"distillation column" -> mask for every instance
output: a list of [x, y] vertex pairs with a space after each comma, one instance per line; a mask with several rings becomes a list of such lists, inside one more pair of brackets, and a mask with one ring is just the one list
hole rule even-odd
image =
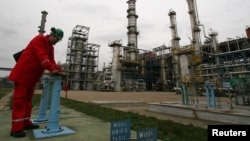
[[66, 61], [69, 66], [67, 71], [71, 74], [68, 78], [68, 79], [71, 89], [76, 90], [92, 90], [94, 80], [98, 69], [98, 65], [99, 49], [100, 45], [89, 43], [88, 42], [89, 27], [78, 25], [72, 30], [72, 35], [69, 39], [68, 44], [67, 56]]
[[[172, 36], [171, 42], [173, 53], [178, 50], [180, 49], [180, 47], [179, 43], [180, 37], [178, 35], [177, 25], [176, 18], [176, 12], [170, 10], [169, 14], [168, 14], [170, 18], [170, 25]], [[176, 84], [176, 88], [179, 88], [179, 84], [178, 81], [180, 81], [180, 75], [181, 77], [180, 68], [180, 56], [176, 55], [174, 55], [173, 63], [174, 65], [174, 71], [175, 69], [174, 75], [173, 77]]]
[[[218, 39], [217, 35], [218, 37], [218, 32], [212, 31], [211, 32], [209, 35], [210, 36], [212, 41], [212, 45], [214, 49], [215, 54], [216, 53], [219, 53], [219, 48], [218, 50], [219, 42], [218, 44]], [[218, 65], [219, 63], [219, 57], [217, 56], [215, 56], [215, 64]]]
[[214, 52], [218, 53], [218, 43], [219, 45], [218, 41], [218, 37], [217, 39], [218, 33], [219, 32], [214, 31], [210, 31], [212, 32], [208, 35], [211, 37], [212, 41], [212, 45], [214, 48]]
[[138, 57], [137, 59], [137, 37], [139, 33], [138, 34], [137, 27], [137, 20], [138, 16], [136, 14], [136, 6], [135, 4], [136, 0], [129, 0], [127, 1], [128, 5], [128, 11], [127, 9], [128, 16], [127, 14], [128, 22], [128, 28], [127, 26], [128, 32], [127, 31], [128, 39], [128, 45], [126, 45], [130, 48], [128, 50], [124, 50], [124, 55], [125, 59], [128, 59], [132, 61], [137, 61]]
[[80, 82], [79, 80], [81, 79], [82, 65], [82, 60], [83, 60], [82, 58], [83, 54], [82, 50], [84, 50], [84, 40], [82, 38], [76, 37], [75, 37], [73, 42], [74, 46], [74, 55], [73, 59], [74, 63], [73, 71], [74, 71], [72, 79], [73, 78], [74, 80], [72, 84], [73, 84], [73, 89], [78, 90], [80, 89]]
[[83, 57], [84, 58], [84, 62], [83, 67], [84, 65], [83, 78], [83, 89], [88, 90], [92, 90], [93, 84], [92, 82], [94, 81], [96, 73], [98, 69], [98, 65], [99, 49], [100, 45], [89, 43], [85, 46], [86, 52]]
[[122, 74], [121, 69], [122, 65], [120, 61], [121, 55], [122, 57], [121, 53], [121, 49], [122, 45], [120, 41], [115, 41], [109, 44], [109, 46], [113, 48], [113, 56], [112, 65], [111, 69], [114, 83], [114, 91], [118, 92], [121, 91], [121, 79]]
[[[189, 11], [188, 13], [190, 14], [190, 18], [192, 33], [192, 43], [194, 46], [196, 51], [200, 51], [201, 40], [200, 35], [200, 31], [201, 31], [199, 26], [200, 26], [198, 15], [197, 5], [196, 4], [196, 0], [187, 0]], [[195, 52], [198, 54], [199, 54], [199, 52]]]
[[201, 31], [199, 26], [201, 26], [199, 20], [197, 7], [196, 0], [187, 0], [188, 6], [189, 11], [188, 12], [190, 16], [191, 29], [192, 35], [192, 40], [191, 44], [192, 44], [190, 49], [191, 53], [189, 56], [188, 60], [188, 64], [189, 74], [187, 75], [188, 81], [191, 85], [187, 88], [188, 90], [188, 95], [190, 95], [192, 100], [190, 101], [195, 102], [194, 97], [195, 95], [197, 99], [199, 83], [201, 83], [199, 77], [199, 70], [198, 64], [202, 63], [201, 62], [201, 58], [200, 54], [201, 48], [201, 42], [200, 31]]
[[164, 45], [160, 47], [159, 48], [160, 54], [159, 55], [160, 61], [159, 59], [160, 63], [161, 69], [160, 67], [161, 71], [160, 70], [161, 73], [161, 78], [163, 82], [166, 82], [166, 75], [167, 77], [166, 72], [167, 65], [166, 60], [167, 58], [164, 52], [165, 51], [167, 47]]
[[44, 34], [45, 33], [45, 29], [46, 17], [48, 13], [45, 11], [40, 12], [42, 13], [41, 25], [37, 27], [40, 29], [38, 30], [39, 34]]
[[69, 78], [71, 89], [75, 90], [79, 90], [82, 89], [81, 86], [81, 84], [83, 80], [82, 76], [83, 68], [83, 64], [86, 62], [83, 62], [83, 58], [84, 54], [86, 51], [86, 46], [88, 38], [89, 27], [86, 27], [77, 25], [73, 30], [72, 32], [72, 36], [69, 38], [68, 45], [67, 56], [66, 61], [69, 65], [69, 70], [68, 70], [70, 74]]
[[140, 62], [138, 60], [138, 56], [139, 52], [137, 48], [137, 37], [139, 33], [138, 34], [137, 28], [136, 21], [138, 17], [136, 14], [136, 6], [135, 4], [136, 0], [129, 0], [127, 1], [128, 5], [128, 11], [127, 9], [128, 16], [127, 14], [128, 22], [128, 27], [127, 25], [128, 33], [127, 31], [128, 38], [128, 42], [127, 47], [123, 47], [123, 58], [122, 63], [124, 70], [121, 72], [123, 73], [122, 76], [124, 80], [129, 80], [138, 79], [139, 76], [138, 67], [140, 64]]
[[166, 74], [167, 63], [166, 60], [167, 58], [165, 53], [163, 52], [165, 52], [167, 48], [166, 45], [162, 45], [162, 46], [154, 48], [153, 51], [156, 55], [157, 53], [157, 58], [159, 59], [159, 63], [161, 67], [160, 68], [160, 72], [161, 80], [159, 81], [166, 82], [167, 75]]

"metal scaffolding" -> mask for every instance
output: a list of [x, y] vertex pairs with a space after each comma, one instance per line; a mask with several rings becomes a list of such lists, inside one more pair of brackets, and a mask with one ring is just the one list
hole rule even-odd
[[98, 61], [99, 55], [99, 49], [100, 45], [89, 43], [88, 44], [88, 39], [89, 27], [78, 25], [73, 29], [72, 34], [73, 35], [69, 38], [68, 43], [66, 62], [68, 65], [68, 70], [67, 70], [70, 74], [69, 78], [68, 79], [71, 89], [76, 90], [92, 90], [94, 80], [96, 79], [96, 74], [98, 70], [98, 65], [99, 59]]

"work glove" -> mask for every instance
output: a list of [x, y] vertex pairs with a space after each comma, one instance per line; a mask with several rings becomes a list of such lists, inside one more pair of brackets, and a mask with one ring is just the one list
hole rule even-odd
[[51, 75], [54, 76], [60, 76], [65, 77], [69, 75], [68, 73], [64, 72], [54, 71], [56, 72], [52, 72]]

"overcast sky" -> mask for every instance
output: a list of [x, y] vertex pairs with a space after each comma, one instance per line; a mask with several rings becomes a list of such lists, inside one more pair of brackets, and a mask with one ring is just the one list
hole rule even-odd
[[[68, 39], [72, 34], [73, 28], [77, 25], [81, 25], [90, 27], [88, 43], [100, 44], [99, 57], [99, 70], [101, 70], [103, 63], [109, 63], [112, 57], [111, 50], [107, 43], [116, 40], [122, 40], [122, 43], [125, 47], [128, 43], [127, 38], [127, 24], [128, 26], [127, 11], [128, 7], [127, 0], [0, 0], [0, 49], [0, 67], [12, 68], [15, 63], [12, 54], [24, 48], [33, 37], [38, 34], [38, 27], [41, 22], [41, 11], [47, 11], [48, 13], [45, 28], [47, 35], [52, 27], [64, 29], [64, 39], [55, 46], [55, 60], [64, 63], [66, 60], [66, 52]], [[186, 45], [190, 43], [189, 38], [191, 35], [190, 20], [188, 12], [187, 0], [136, 0], [136, 12], [138, 16], [137, 23], [137, 28], [139, 32], [138, 41], [138, 48], [149, 50], [164, 44], [170, 47], [171, 31], [169, 27], [170, 23], [168, 12], [173, 9], [176, 13], [178, 33], [181, 38], [180, 45]], [[228, 37], [233, 38], [246, 36], [245, 31], [246, 27], [250, 25], [250, 14], [249, 10], [250, 4], [250, 0], [196, 0], [198, 9], [199, 20], [205, 27], [206, 35], [211, 28], [219, 33], [218, 37], [219, 42], [226, 41]], [[9, 72], [0, 70], [0, 77], [7, 76]], [[203, 32], [200, 33], [203, 37]]]

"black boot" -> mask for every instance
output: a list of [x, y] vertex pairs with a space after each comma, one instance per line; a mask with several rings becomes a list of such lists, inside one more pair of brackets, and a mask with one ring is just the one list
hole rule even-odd
[[30, 124], [32, 125], [29, 125], [25, 127], [24, 126], [24, 130], [36, 129], [39, 128], [39, 125], [35, 124]]
[[22, 130], [20, 131], [14, 131], [16, 132], [11, 131], [10, 136], [18, 138], [21, 138], [26, 136], [26, 133]]

